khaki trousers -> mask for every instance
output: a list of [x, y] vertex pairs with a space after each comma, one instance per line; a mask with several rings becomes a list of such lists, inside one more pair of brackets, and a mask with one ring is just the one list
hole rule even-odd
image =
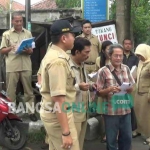
[[79, 143], [80, 147], [80, 150], [83, 150], [84, 141], [86, 132], [87, 125], [87, 121], [83, 121], [85, 122], [75, 122], [75, 124], [78, 136]]
[[[30, 71], [22, 71], [18, 72], [8, 72], [6, 73], [6, 77], [7, 93], [9, 97], [10, 97], [13, 102], [16, 102], [16, 92], [17, 84], [19, 80], [20, 79], [23, 86], [24, 94], [25, 102], [32, 107], [32, 104], [34, 104], [34, 100], [35, 98], [33, 93], [32, 84], [31, 86], [32, 78], [31, 80], [32, 72]], [[29, 114], [32, 113], [34, 113], [34, 109], [31, 113], [29, 109]]]
[[[58, 121], [55, 113], [46, 112], [46, 111], [41, 108], [40, 111], [40, 115], [42, 122], [43, 120], [44, 126], [48, 135], [49, 145], [49, 150], [53, 150], [52, 149], [50, 149], [54, 147], [55, 150], [66, 150], [61, 147], [62, 143], [62, 132], [61, 127]], [[73, 114], [72, 112], [68, 112], [67, 114], [69, 127], [71, 134], [71, 136], [73, 140], [73, 144], [71, 148], [68, 150], [80, 150], [79, 145], [77, 133], [74, 121]]]
[[49, 144], [48, 135], [46, 132], [45, 139], [45, 143], [48, 144]]
[[[45, 143], [48, 144], [50, 144], [48, 143], [52, 141], [49, 140], [48, 135], [46, 131], [45, 139]], [[55, 150], [55, 148], [54, 148], [52, 143], [50, 145], [50, 147], [51, 145], [50, 150]]]

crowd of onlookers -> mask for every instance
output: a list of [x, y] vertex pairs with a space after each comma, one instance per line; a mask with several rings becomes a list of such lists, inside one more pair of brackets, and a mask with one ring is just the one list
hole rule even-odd
[[[132, 137], [143, 135], [147, 144], [150, 142], [150, 117], [149, 113], [150, 93], [150, 46], [146, 44], [139, 44], [134, 51], [132, 39], [126, 37], [121, 44], [114, 44], [110, 41], [99, 42], [98, 38], [91, 33], [92, 26], [90, 20], [84, 20], [82, 23], [82, 34], [75, 38], [74, 35], [77, 31], [73, 28], [67, 20], [57, 20], [51, 27], [51, 43], [48, 48], [48, 50], [42, 61], [38, 74], [38, 81], [41, 86], [40, 90], [42, 98], [41, 103], [40, 117], [44, 124], [46, 130], [47, 142], [51, 150], [61, 150], [65, 149], [78, 150], [83, 150], [83, 147], [87, 124], [88, 114], [82, 111], [79, 105], [74, 106], [73, 103], [83, 103], [84, 110], [88, 110], [89, 104], [96, 100], [97, 106], [101, 107], [97, 113], [102, 116], [105, 127], [105, 135], [102, 139], [102, 142], [107, 142], [107, 150], [130, 150], [131, 148]], [[4, 32], [3, 35], [0, 49], [1, 53], [5, 55], [6, 69], [7, 92], [9, 97], [15, 102], [16, 100], [16, 89], [18, 81], [21, 80], [23, 86], [25, 99], [27, 103], [32, 104], [34, 101], [34, 96], [31, 83], [31, 78], [32, 72], [30, 56], [33, 51], [31, 47], [25, 47], [21, 54], [15, 54], [18, 44], [24, 39], [32, 37], [31, 32], [23, 28], [23, 19], [21, 13], [14, 13], [12, 16], [12, 21], [13, 27], [9, 30]], [[55, 111], [54, 107], [56, 102], [61, 109], [63, 105], [66, 112], [60, 111], [62, 112]], [[38, 121], [35, 113], [29, 111], [29, 116], [32, 121]], [[97, 71], [96, 78], [89, 78], [88, 75]], [[127, 84], [130, 86], [122, 92], [121, 86]], [[64, 106], [64, 102], [68, 102], [71, 106]], [[65, 52], [70, 49], [70, 56]], [[128, 101], [129, 103], [124, 103], [124, 101]], [[117, 146], [116, 140], [119, 142]], [[54, 109], [49, 110], [50, 107]]]

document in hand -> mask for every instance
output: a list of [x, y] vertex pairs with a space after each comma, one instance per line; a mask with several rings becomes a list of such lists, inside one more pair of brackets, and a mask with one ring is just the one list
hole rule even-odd
[[24, 49], [26, 47], [30, 48], [28, 47], [32, 48], [32, 42], [34, 42], [35, 37], [31, 37], [33, 38], [30, 38], [22, 40], [16, 51], [16, 55], [17, 54], [21, 53]]
[[134, 79], [137, 78], [137, 66], [133, 66], [131, 69], [131, 71], [130, 71]]
[[97, 72], [93, 72], [93, 73], [88, 74], [89, 78], [94, 82], [96, 82], [98, 73]]
[[97, 72], [93, 72], [89, 74], [88, 75], [91, 79], [95, 77], [96, 75], [97, 77]]
[[132, 88], [132, 84], [125, 82], [123, 82], [121, 86], [120, 85], [121, 91], [117, 93], [114, 93], [114, 95], [122, 95], [127, 93], [126, 90], [130, 88], [131, 86]]

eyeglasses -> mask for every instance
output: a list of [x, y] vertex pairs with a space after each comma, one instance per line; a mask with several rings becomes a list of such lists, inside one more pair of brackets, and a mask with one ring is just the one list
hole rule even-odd
[[123, 55], [111, 55], [115, 58], [119, 58], [117, 57], [122, 58], [123, 58]]

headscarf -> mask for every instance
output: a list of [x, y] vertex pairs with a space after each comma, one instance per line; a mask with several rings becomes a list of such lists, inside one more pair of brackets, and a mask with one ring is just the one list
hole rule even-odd
[[150, 62], [150, 46], [146, 44], [139, 44], [136, 49], [135, 52], [136, 56], [137, 54], [143, 56], [145, 59], [144, 63], [143, 61], [139, 61], [137, 73], [137, 87], [139, 83], [139, 78], [141, 71], [142, 68], [144, 64]]
[[136, 56], [137, 54], [143, 56], [145, 58], [145, 62], [142, 63], [145, 63], [150, 62], [150, 46], [146, 44], [139, 44], [136, 49], [135, 52]]

